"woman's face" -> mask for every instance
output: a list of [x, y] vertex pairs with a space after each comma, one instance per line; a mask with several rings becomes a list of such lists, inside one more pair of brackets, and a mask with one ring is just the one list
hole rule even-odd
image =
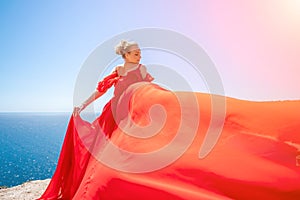
[[140, 62], [141, 57], [141, 53], [140, 49], [136, 49], [134, 50], [133, 50], [129, 52], [128, 51], [125, 55], [125, 61], [128, 62], [134, 63], [137, 64]]

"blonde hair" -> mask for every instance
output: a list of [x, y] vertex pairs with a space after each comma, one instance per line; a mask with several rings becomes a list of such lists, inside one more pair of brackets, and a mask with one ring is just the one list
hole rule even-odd
[[124, 54], [132, 50], [134, 46], [135, 49], [138, 49], [139, 48], [137, 43], [133, 41], [130, 42], [125, 40], [121, 40], [115, 47], [115, 50], [116, 54], [121, 55], [124, 57]]

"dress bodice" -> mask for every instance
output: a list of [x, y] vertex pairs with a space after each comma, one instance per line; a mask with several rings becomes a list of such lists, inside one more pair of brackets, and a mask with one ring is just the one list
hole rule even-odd
[[[139, 64], [137, 68], [120, 75], [119, 73], [118, 75], [118, 70], [116, 69], [109, 75], [102, 80], [98, 84], [97, 90], [100, 92], [104, 92], [108, 89], [113, 85], [115, 86], [114, 94], [115, 96], [119, 96], [132, 84], [143, 81], [151, 82], [151, 81], [155, 79], [148, 73], [147, 72], [145, 66]], [[144, 71], [144, 77], [141, 72], [141, 71]]]
[[115, 96], [119, 96], [121, 94], [132, 84], [139, 82], [144, 81], [144, 80], [140, 71], [140, 66], [141, 66], [140, 64], [137, 68], [126, 73], [127, 74], [123, 76], [119, 76], [119, 78], [117, 82], [115, 83], [115, 87], [114, 94]]

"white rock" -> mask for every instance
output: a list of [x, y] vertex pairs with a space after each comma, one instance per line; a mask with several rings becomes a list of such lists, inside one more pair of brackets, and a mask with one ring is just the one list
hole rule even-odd
[[0, 200], [33, 200], [39, 198], [45, 190], [48, 185], [50, 181], [50, 179], [45, 179], [47, 180], [38, 180], [26, 182], [20, 185], [13, 187], [4, 189], [0, 189]]

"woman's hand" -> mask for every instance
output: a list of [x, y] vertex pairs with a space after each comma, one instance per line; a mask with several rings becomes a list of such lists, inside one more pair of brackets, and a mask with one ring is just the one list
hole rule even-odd
[[82, 106], [79, 107], [74, 107], [73, 112], [74, 117], [79, 116], [81, 111], [85, 108]]
[[86, 101], [85, 100], [81, 106], [78, 106], [74, 107], [73, 112], [74, 117], [78, 116], [79, 114], [80, 116], [80, 112], [85, 109], [88, 105], [101, 96], [106, 92], [99, 92], [97, 89]]

